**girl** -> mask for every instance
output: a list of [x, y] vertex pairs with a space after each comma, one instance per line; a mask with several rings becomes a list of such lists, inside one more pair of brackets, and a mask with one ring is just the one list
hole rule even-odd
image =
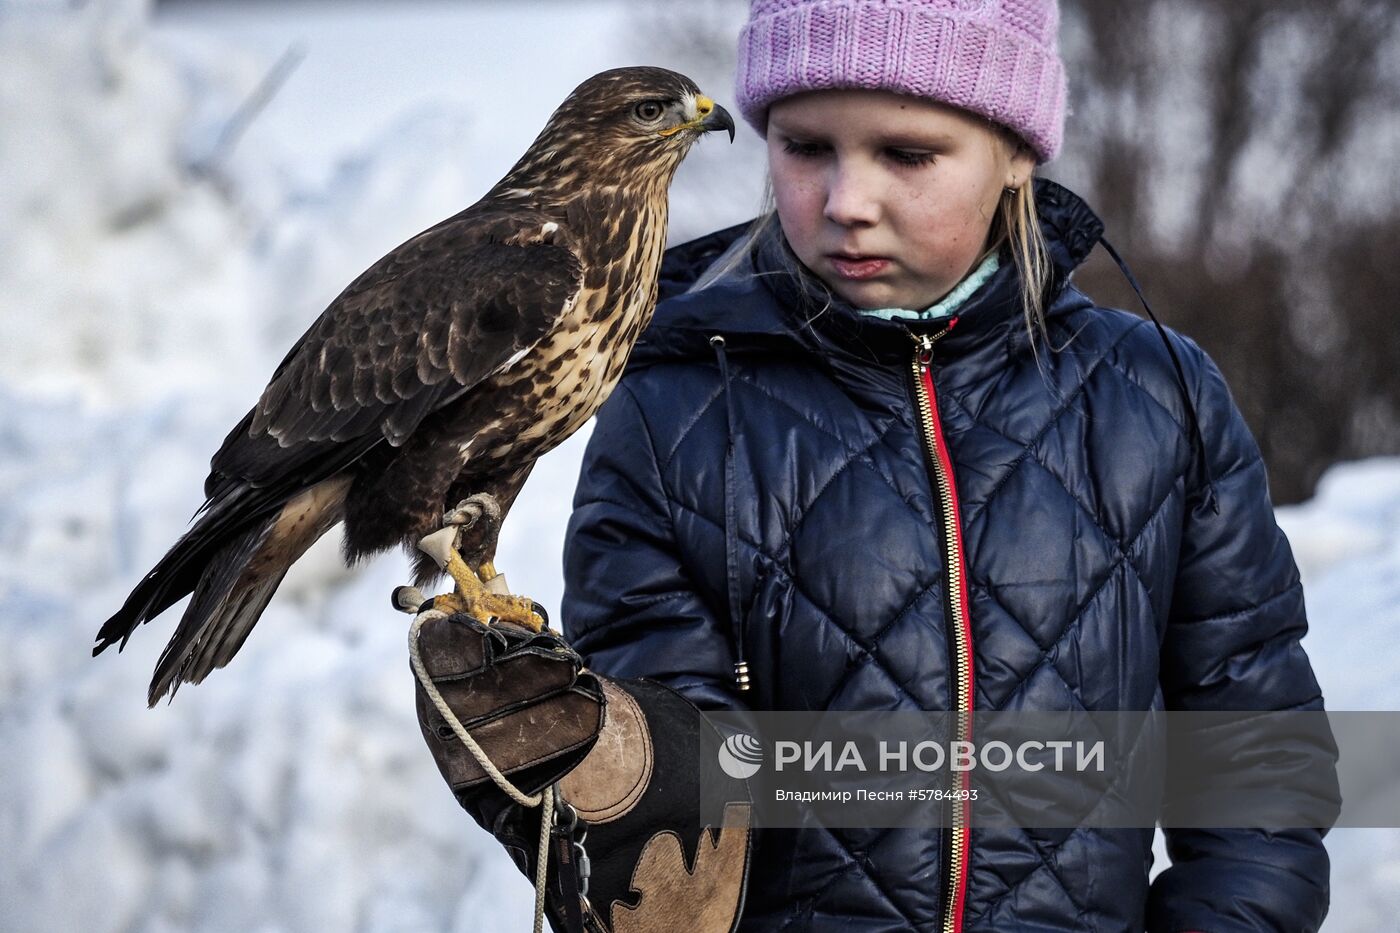
[[[1066, 94], [1052, 0], [755, 0], [740, 39], [739, 107], [767, 144], [774, 208], [755, 222], [672, 250], [662, 277], [674, 296], [661, 305], [619, 388], [601, 410], [583, 466], [565, 551], [564, 633], [605, 685], [642, 677], [670, 688], [702, 710], [1320, 710], [1323, 700], [1299, 640], [1306, 630], [1303, 597], [1289, 544], [1275, 523], [1260, 453], [1215, 364], [1190, 338], [1123, 311], [1099, 307], [1069, 279], [1103, 235], [1103, 225], [1080, 197], [1034, 174], [1061, 149]], [[1168, 831], [1172, 865], [1148, 885], [1153, 831], [955, 829], [761, 830], [753, 838], [742, 930], [1314, 930], [1328, 900], [1328, 860], [1318, 831]]]

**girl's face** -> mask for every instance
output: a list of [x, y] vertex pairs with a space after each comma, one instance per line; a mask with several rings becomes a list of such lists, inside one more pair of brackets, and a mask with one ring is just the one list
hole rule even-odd
[[1033, 152], [1023, 146], [1015, 154], [1002, 136], [977, 117], [936, 102], [883, 91], [842, 89], [808, 92], [779, 100], [770, 107], [767, 140], [770, 171], [781, 228], [798, 258], [840, 296], [856, 307], [923, 309], [937, 302], [963, 279], [986, 248], [989, 231], [1003, 189], [1027, 183], [1035, 163]]

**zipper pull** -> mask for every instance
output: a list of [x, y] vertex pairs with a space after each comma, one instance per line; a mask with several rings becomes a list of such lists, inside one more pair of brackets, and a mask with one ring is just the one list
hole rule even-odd
[[937, 332], [931, 335], [927, 334], [914, 334], [912, 330], [908, 332], [916, 347], [916, 358], [920, 367], [926, 370], [931, 364], [934, 343], [950, 331], [957, 322], [958, 318], [954, 317], [949, 320], [947, 325]]
[[914, 341], [916, 348], [916, 359], [920, 369], [927, 369], [931, 363], [934, 339], [927, 334], [917, 335], [911, 332], [910, 336]]

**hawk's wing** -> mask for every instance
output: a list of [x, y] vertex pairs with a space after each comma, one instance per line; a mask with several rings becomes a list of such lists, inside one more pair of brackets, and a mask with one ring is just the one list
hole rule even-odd
[[258, 486], [283, 485], [285, 471], [316, 474], [313, 462], [344, 461], [347, 447], [362, 451], [382, 441], [399, 446], [427, 415], [515, 361], [549, 333], [577, 297], [583, 281], [578, 255], [539, 223], [494, 225], [483, 238], [483, 226], [464, 219], [439, 226], [396, 249], [352, 283], [310, 328], [279, 367], [256, 406], [230, 434], [214, 458], [206, 493], [212, 494], [222, 480], [244, 480]]

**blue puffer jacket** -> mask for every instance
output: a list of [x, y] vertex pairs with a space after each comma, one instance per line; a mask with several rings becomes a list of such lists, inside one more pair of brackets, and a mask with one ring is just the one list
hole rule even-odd
[[[811, 283], [781, 272], [772, 238], [752, 258], [757, 271], [663, 301], [619, 388], [601, 410], [583, 467], [565, 553], [564, 632], [598, 673], [661, 680], [704, 709], [1242, 710], [1321, 709], [1321, 693], [1299, 641], [1306, 629], [1303, 594], [1289, 544], [1275, 522], [1259, 451], [1216, 366], [1192, 340], [1123, 311], [1099, 307], [1068, 280], [1101, 236], [1102, 223], [1075, 194], [1041, 179], [1036, 196], [1055, 267], [1047, 321], [1054, 352], [1031, 353], [1011, 261], [969, 298], [921, 371], [907, 326], [862, 316], [838, 300], [818, 315]], [[1328, 906], [1328, 862], [1319, 831], [1178, 831], [1167, 834], [1173, 865], [1150, 884], [1151, 830], [974, 830], [962, 859], [941, 829], [765, 830], [758, 835], [742, 930], [1293, 931], [1317, 929]], [[671, 252], [668, 288], [681, 287], [739, 232], [733, 229]], [[732, 671], [740, 658], [750, 665], [752, 691], [737, 693]], [[970, 695], [958, 696], [959, 672], [971, 683]]]

